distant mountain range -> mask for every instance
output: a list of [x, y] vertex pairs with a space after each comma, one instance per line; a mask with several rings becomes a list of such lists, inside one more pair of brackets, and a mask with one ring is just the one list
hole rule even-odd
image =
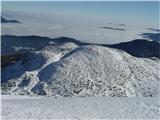
[[22, 23], [16, 20], [9, 20], [1, 16], [1, 23]]
[[111, 45], [110, 46], [110, 47], [120, 49], [128, 53], [133, 56], [138, 57], [143, 57], [141, 58], [146, 57], [144, 58], [155, 57], [160, 58], [160, 43], [155, 41], [149, 41], [145, 39], [138, 39], [131, 41], [117, 44]]
[[144, 39], [150, 39], [154, 41], [160, 42], [160, 33], [143, 33], [140, 35], [142, 35]]
[[151, 57], [155, 57], [160, 58], [160, 51], [159, 53], [160, 47], [160, 43], [155, 41], [150, 41], [146, 39], [137, 39], [132, 41], [116, 44], [111, 45], [103, 44], [94, 44], [81, 42], [78, 40], [66, 37], [55, 38], [53, 39], [48, 37], [34, 36], [36, 35], [30, 36], [18, 36], [8, 35], [4, 35], [2, 36], [1, 37], [1, 44], [2, 50], [1, 48], [2, 55], [9, 55], [17, 53], [23, 53], [27, 50], [38, 50], [43, 48], [46, 46], [50, 45], [55, 46], [60, 45], [64, 43], [70, 42], [74, 43], [79, 46], [88, 45], [99, 45], [107, 47], [115, 48], [120, 49], [136, 57], [147, 57], [145, 58]]

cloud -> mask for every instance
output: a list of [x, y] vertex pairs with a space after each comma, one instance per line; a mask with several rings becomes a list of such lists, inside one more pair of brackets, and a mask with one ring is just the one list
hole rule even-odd
[[114, 30], [127, 31], [125, 29], [119, 28], [107, 27], [99, 27], [101, 28]]
[[[113, 44], [117, 43], [124, 42], [140, 38], [144, 38], [138, 34], [146, 33], [151, 31], [145, 28], [151, 28], [147, 26], [126, 25], [125, 28], [117, 23], [115, 23], [109, 24], [110, 21], [103, 21], [82, 19], [63, 15], [52, 14], [51, 16], [46, 14], [47, 15], [42, 15], [32, 14], [34, 13], [28, 14], [19, 12], [13, 12], [9, 11], [11, 12], [2, 12], [3, 17], [4, 16], [11, 16], [16, 19], [21, 21], [23, 23], [19, 24], [2, 24], [1, 29], [2, 27], [2, 35], [19, 35], [17, 36], [26, 35], [33, 35], [44, 36], [48, 37], [55, 38], [62, 36], [64, 36], [76, 39], [82, 41], [82, 42], [97, 43]], [[110, 29], [100, 29], [96, 26], [108, 26], [106, 27]], [[124, 28], [125, 32], [121, 32]]]
[[160, 29], [150, 28], [146, 28], [148, 29], [156, 32], [160, 32]]

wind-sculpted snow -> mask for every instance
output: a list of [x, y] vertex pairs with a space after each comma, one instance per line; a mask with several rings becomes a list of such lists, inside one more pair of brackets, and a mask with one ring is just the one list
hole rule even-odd
[[[49, 46], [41, 50], [42, 54], [49, 57], [45, 57], [46, 61], [44, 65], [39, 68], [34, 70], [30, 69], [18, 78], [11, 80], [3, 85], [6, 89], [14, 80], [16, 86], [12, 86], [8, 93], [15, 94], [46, 95], [47, 96], [61, 96], [65, 97], [72, 96], [79, 96], [83, 97], [88, 96], [100, 96], [125, 97], [138, 96], [151, 97], [159, 95], [159, 81], [160, 79], [158, 75], [159, 67], [159, 59], [136, 58], [122, 51], [116, 49], [99, 46], [93, 45], [78, 47], [76, 45], [69, 43], [71, 44], [65, 44], [56, 48]], [[71, 48], [68, 48], [69, 45]], [[47, 54], [43, 54], [47, 52]]]

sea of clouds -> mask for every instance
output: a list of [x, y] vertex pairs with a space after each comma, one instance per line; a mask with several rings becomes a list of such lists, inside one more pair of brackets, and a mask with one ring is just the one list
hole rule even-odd
[[[31, 14], [21, 12], [7, 11], [2, 11], [2, 16], [6, 18], [7, 19], [15, 19], [21, 22], [22, 23], [2, 23], [1, 25], [2, 35], [16, 35], [20, 36], [25, 35], [35, 35], [48, 37], [55, 38], [63, 36], [73, 38], [79, 40], [83, 42], [96, 43], [114, 44], [116, 43], [130, 41], [136, 39], [143, 38], [142, 33], [154, 33], [155, 31], [146, 28], [153, 28], [153, 26], [135, 25], [131, 23], [132, 24], [127, 24], [123, 23], [125, 25], [120, 25], [121, 23], [98, 19], [94, 19], [90, 18], [90, 19], [79, 17], [69, 16], [62, 14], [55, 14], [57, 13], [49, 14], [41, 14], [29, 13]], [[123, 29], [126, 31], [119, 30], [109, 29], [100, 28], [102, 27], [109, 27]]]

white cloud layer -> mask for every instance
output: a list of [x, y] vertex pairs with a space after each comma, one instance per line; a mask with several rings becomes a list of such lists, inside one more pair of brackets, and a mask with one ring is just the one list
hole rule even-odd
[[[122, 23], [110, 23], [113, 21], [103, 21], [105, 20], [100, 21], [91, 19], [79, 18], [75, 18], [63, 15], [51, 14], [53, 15], [44, 15], [30, 14], [11, 12], [3, 12], [2, 15], [8, 19], [15, 19], [23, 23], [18, 24], [12, 23], [3, 24], [5, 23], [3, 23], [1, 27], [2, 27], [2, 35], [34, 35], [45, 36], [53, 38], [55, 38], [63, 36], [74, 38], [84, 42], [99, 43], [103, 43], [110, 44], [128, 41], [139, 38], [143, 38], [140, 34], [147, 32], [155, 32], [145, 28], [150, 28], [154, 26], [142, 26], [130, 25], [126, 24], [126, 26], [124, 26], [118, 25]], [[125, 31], [108, 29], [100, 28], [101, 27], [109, 27], [125, 29]]]

